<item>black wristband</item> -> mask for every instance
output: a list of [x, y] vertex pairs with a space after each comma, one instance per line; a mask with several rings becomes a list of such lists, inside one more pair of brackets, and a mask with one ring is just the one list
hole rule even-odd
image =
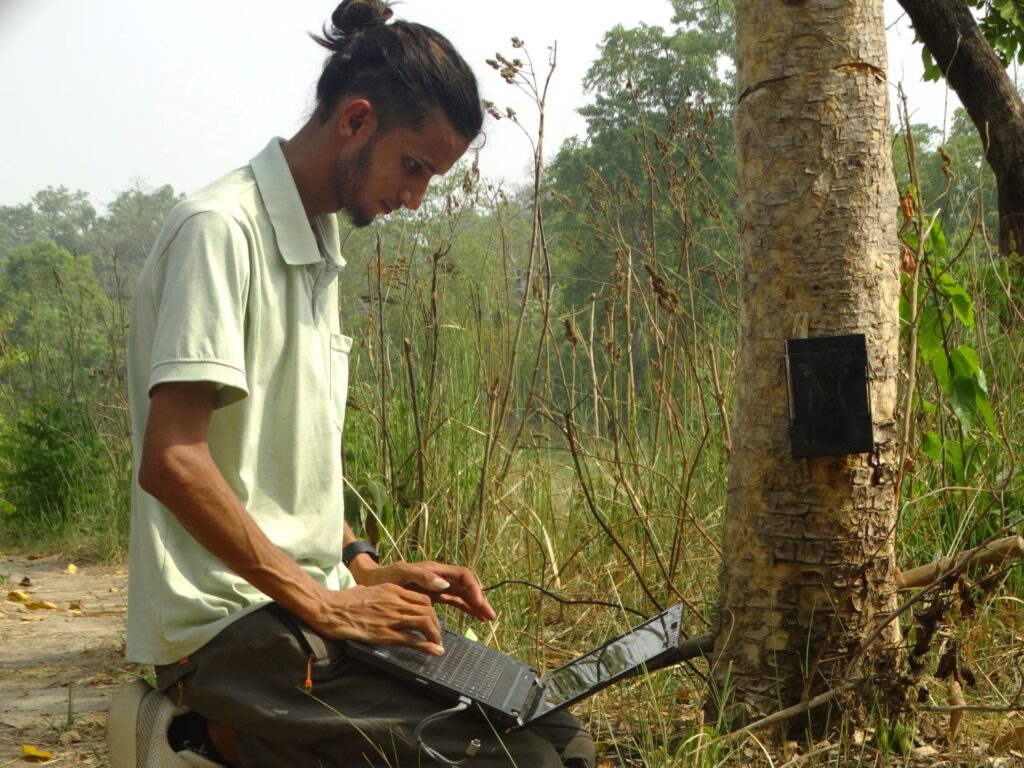
[[361, 554], [368, 554], [374, 562], [379, 563], [380, 561], [379, 555], [374, 545], [367, 541], [363, 540], [355, 540], [344, 546], [342, 553], [342, 563], [347, 568], [352, 560], [357, 556]]

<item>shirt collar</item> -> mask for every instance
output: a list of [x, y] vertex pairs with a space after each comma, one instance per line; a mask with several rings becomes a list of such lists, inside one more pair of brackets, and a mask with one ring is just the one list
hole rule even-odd
[[334, 260], [339, 267], [345, 264], [340, 254], [338, 227], [335, 214], [317, 216], [324, 252], [322, 255], [309, 224], [289, 167], [283, 153], [283, 139], [275, 137], [250, 163], [259, 191], [273, 227], [279, 249], [285, 262], [293, 267], [318, 263], [326, 257], [328, 261]]

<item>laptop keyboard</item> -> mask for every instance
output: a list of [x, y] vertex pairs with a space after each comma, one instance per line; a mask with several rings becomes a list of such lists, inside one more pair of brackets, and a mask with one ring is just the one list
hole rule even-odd
[[407, 669], [482, 699], [486, 699], [493, 691], [498, 680], [509, 661], [508, 657], [481, 644], [472, 642], [455, 633], [444, 632], [445, 654], [438, 658], [404, 647], [390, 649], [390, 656]]

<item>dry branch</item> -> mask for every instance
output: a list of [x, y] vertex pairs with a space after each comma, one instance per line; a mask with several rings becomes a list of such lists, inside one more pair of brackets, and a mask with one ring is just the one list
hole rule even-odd
[[690, 659], [700, 656], [709, 656], [714, 650], [715, 635], [711, 634], [707, 634], [701, 636], [682, 640], [677, 647], [677, 659], [681, 661]]
[[1000, 564], [1011, 558], [1024, 556], [1024, 536], [1014, 535], [986, 544], [978, 548], [964, 561], [962, 555], [953, 555], [930, 564], [913, 568], [897, 575], [897, 585], [900, 590], [907, 590], [922, 587], [942, 577], [955, 568], [961, 570], [971, 567]]

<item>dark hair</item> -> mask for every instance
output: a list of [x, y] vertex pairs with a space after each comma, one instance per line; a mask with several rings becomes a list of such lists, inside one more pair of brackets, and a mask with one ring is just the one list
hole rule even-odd
[[387, 130], [400, 121], [417, 129], [434, 110], [439, 108], [458, 132], [469, 142], [482, 130], [483, 114], [475, 76], [469, 66], [446, 38], [435, 30], [420, 24], [402, 21], [388, 22], [393, 14], [388, 0], [343, 0], [331, 16], [331, 28], [324, 27], [322, 37], [313, 35], [314, 40], [331, 52], [317, 85], [317, 114], [326, 122], [343, 97], [362, 94], [372, 102], [379, 115], [381, 127]]

